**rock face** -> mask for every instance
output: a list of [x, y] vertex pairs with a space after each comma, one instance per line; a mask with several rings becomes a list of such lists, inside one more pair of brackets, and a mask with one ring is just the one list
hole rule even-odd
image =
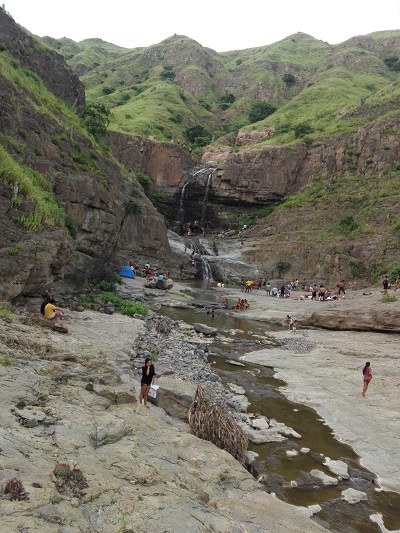
[[[18, 162], [39, 172], [47, 191], [52, 191], [67, 217], [69, 231], [64, 227], [44, 220], [27, 231], [20, 224], [21, 217], [31, 216], [36, 206], [29, 195], [21, 186], [16, 191], [13, 183], [7, 182], [7, 174], [0, 182], [0, 208], [3, 215], [0, 220], [1, 233], [0, 240], [0, 297], [5, 298], [39, 293], [64, 276], [81, 287], [92, 276], [100, 275], [107, 264], [119, 269], [123, 261], [142, 257], [146, 259], [157, 257], [167, 260], [170, 254], [164, 220], [145, 195], [140, 185], [110, 157], [83, 134], [78, 122], [67, 133], [64, 126], [69, 121], [58, 107], [50, 110], [45, 106], [33, 106], [23, 90], [12, 84], [5, 74], [0, 73], [0, 130], [4, 136], [2, 143], [7, 153]], [[4, 11], [0, 8], [0, 44], [25, 67], [42, 77], [47, 89], [78, 109], [84, 104], [83, 86], [66, 65], [61, 56], [42, 47], [31, 37], [25, 34]]]
[[78, 110], [82, 109], [85, 104], [84, 84], [73, 73], [71, 69], [66, 63], [64, 57], [40, 44], [41, 43], [22, 30], [6, 12], [4, 9], [0, 9], [0, 44], [3, 45], [9, 54], [20, 62], [20, 64], [31, 70], [42, 79], [47, 89], [56, 95], [57, 97], [66, 102]]

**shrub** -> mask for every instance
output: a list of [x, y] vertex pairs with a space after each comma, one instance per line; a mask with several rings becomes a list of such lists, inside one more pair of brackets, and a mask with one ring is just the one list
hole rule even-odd
[[135, 176], [137, 180], [142, 186], [145, 192], [147, 192], [149, 189], [152, 183], [152, 181], [150, 177], [143, 173], [139, 172], [135, 174]]
[[204, 146], [210, 142], [211, 138], [211, 133], [207, 129], [200, 125], [196, 125], [190, 127], [186, 129], [185, 134], [188, 141], [197, 145], [197, 146], [201, 146], [199, 143], [199, 138], [203, 143], [203, 139], [207, 141], [202, 146]]
[[399, 57], [395, 56], [391, 56], [384, 58], [384, 62], [390, 71], [400, 71], [400, 61]]
[[385, 293], [382, 297], [381, 301], [384, 303], [396, 302], [397, 300], [397, 296], [393, 294]]
[[11, 256], [17, 255], [24, 249], [24, 245], [21, 243], [19, 243], [7, 249], [7, 254]]
[[115, 293], [116, 291], [116, 283], [111, 281], [104, 281], [104, 280], [100, 282], [95, 286], [95, 290], [98, 290], [106, 292]]
[[305, 122], [297, 124], [294, 128], [294, 133], [296, 138], [300, 138], [304, 136], [313, 132], [313, 130], [312, 126], [308, 123], [306, 122]]
[[213, 403], [211, 395], [203, 387], [199, 386], [196, 395], [195, 400], [191, 408], [189, 422], [189, 426], [191, 433], [200, 438], [211, 442], [221, 449], [226, 451], [242, 464], [244, 464], [244, 455], [247, 449], [248, 440], [242, 429], [232, 420], [229, 418], [227, 410], [224, 406]]
[[287, 261], [283, 260], [280, 260], [275, 266], [274, 270], [278, 270], [278, 276], [280, 277], [291, 268], [291, 264]]
[[143, 304], [124, 299], [112, 293], [108, 293], [92, 296], [92, 301], [94, 297], [95, 298], [99, 298], [105, 303], [109, 302], [120, 310], [121, 314], [132, 316], [136, 314], [144, 316], [148, 313], [148, 307]]
[[0, 357], [0, 365], [6, 367], [13, 366], [15, 361], [13, 357], [9, 355], [5, 355]]
[[65, 218], [65, 226], [67, 229], [70, 235], [73, 239], [76, 239], [77, 235], [77, 227], [75, 222], [71, 217], [67, 215]]
[[21, 481], [15, 478], [6, 481], [3, 488], [3, 492], [7, 499], [19, 501], [28, 499], [28, 495], [25, 490]]
[[127, 215], [132, 214], [138, 214], [142, 213], [142, 208], [140, 204], [134, 200], [130, 200], [127, 205], [126, 208], [126, 213]]
[[296, 79], [293, 75], [289, 73], [285, 73], [282, 78], [283, 82], [287, 84], [288, 85], [292, 85], [296, 83]]
[[160, 75], [160, 78], [163, 80], [171, 80], [171, 81], [175, 79], [175, 74], [172, 70], [172, 67], [167, 66], [166, 65]]
[[7, 301], [1, 300], [0, 301], [0, 318], [13, 318], [14, 314], [13, 316], [12, 310], [11, 303]]
[[343, 234], [347, 236], [351, 234], [357, 229], [359, 228], [359, 223], [355, 221], [353, 217], [351, 216], [345, 216], [340, 220], [338, 225], [335, 227], [338, 233], [339, 233]]
[[92, 104], [85, 106], [81, 114], [81, 118], [87, 129], [94, 137], [97, 137], [106, 134], [108, 126], [110, 122], [111, 112], [104, 104]]
[[350, 259], [349, 261], [350, 273], [350, 277], [353, 278], [359, 278], [363, 276], [365, 272], [365, 268], [364, 261], [361, 259]]
[[234, 95], [231, 93], [224, 93], [220, 98], [220, 102], [226, 104], [232, 104], [235, 100], [236, 99]]
[[400, 262], [397, 262], [393, 264], [388, 273], [388, 276], [391, 283], [394, 283], [397, 277], [400, 276]]
[[251, 123], [257, 122], [262, 120], [274, 113], [278, 109], [274, 105], [267, 102], [261, 101], [255, 101], [250, 105], [249, 115], [249, 119]]

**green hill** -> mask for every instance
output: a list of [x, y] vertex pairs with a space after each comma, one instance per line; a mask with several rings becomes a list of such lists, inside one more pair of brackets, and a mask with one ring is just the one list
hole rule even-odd
[[[125, 49], [97, 39], [89, 39], [76, 43], [68, 39], [44, 39], [62, 53], [84, 83], [88, 102], [105, 103], [114, 112], [110, 127], [118, 131], [154, 137], [158, 140], [180, 139], [194, 148], [228, 133], [233, 133], [243, 127], [248, 129], [273, 127], [276, 131], [269, 143], [290, 144], [307, 135], [307, 139], [334, 135], [354, 131], [360, 124], [370, 121], [377, 114], [379, 106], [384, 106], [384, 112], [394, 112], [400, 73], [399, 30], [356, 37], [338, 45], [331, 45], [302, 33], [296, 33], [272, 45], [218, 54], [186, 36], [176, 35], [147, 48]], [[267, 103], [277, 110], [266, 118], [254, 124], [249, 116], [252, 107], [259, 102]], [[192, 138], [188, 131], [194, 127], [200, 128], [198, 137]], [[368, 113], [358, 111], [361, 105], [369, 109]]]

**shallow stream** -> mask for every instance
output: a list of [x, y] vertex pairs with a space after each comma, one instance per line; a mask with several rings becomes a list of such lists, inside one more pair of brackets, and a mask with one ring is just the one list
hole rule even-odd
[[[247, 398], [251, 403], [247, 412], [260, 414], [289, 426], [301, 435], [301, 439], [288, 438], [284, 441], [257, 445], [250, 443], [248, 448], [260, 455], [252, 467], [253, 474], [262, 481], [264, 488], [286, 502], [299, 506], [320, 505], [322, 509], [312, 518], [334, 533], [378, 533], [383, 530], [369, 518], [372, 514], [381, 514], [386, 530], [395, 531], [400, 529], [400, 493], [379, 491], [374, 474], [361, 466], [357, 455], [351, 447], [339, 442], [333, 435], [332, 431], [313, 409], [289, 401], [279, 390], [287, 384], [274, 378], [274, 369], [245, 362], [244, 368], [226, 363], [227, 359], [237, 359], [247, 352], [268, 347], [272, 343], [267, 333], [283, 329], [282, 327], [248, 320], [242, 315], [233, 318], [223, 310], [217, 309], [213, 318], [206, 311], [220, 300], [220, 295], [200, 287], [195, 293], [197, 309], [186, 310], [163, 307], [162, 313], [170, 318], [188, 323], [200, 322], [218, 329], [218, 335], [211, 341], [209, 359], [224, 383], [238, 383], [245, 389]], [[334, 476], [322, 463], [327, 457], [333, 460], [342, 460], [348, 464], [350, 479], [341, 481], [337, 486], [324, 486], [308, 474], [313, 469], [323, 470], [327, 475]], [[341, 492], [350, 487], [367, 493], [368, 500], [352, 505], [341, 499]], [[301, 448], [310, 448], [310, 453], [299, 453], [295, 456], [288, 456], [285, 451], [294, 450], [299, 452]], [[293, 480], [298, 485], [293, 487]]]

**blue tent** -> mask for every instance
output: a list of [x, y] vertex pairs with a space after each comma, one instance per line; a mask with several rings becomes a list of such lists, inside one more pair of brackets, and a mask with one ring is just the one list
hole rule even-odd
[[135, 276], [132, 270], [129, 266], [125, 266], [120, 269], [119, 274], [121, 277], [125, 277], [134, 279], [135, 277]]

